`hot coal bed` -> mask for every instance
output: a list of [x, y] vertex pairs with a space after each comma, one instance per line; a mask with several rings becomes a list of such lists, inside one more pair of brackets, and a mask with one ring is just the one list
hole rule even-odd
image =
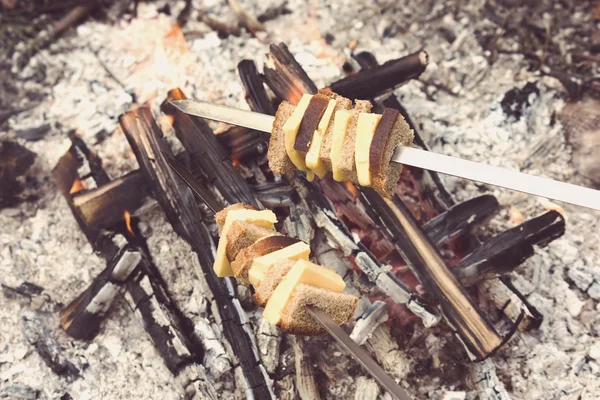
[[[93, 252], [104, 261], [75, 298], [59, 300], [34, 282], [24, 280], [20, 285], [2, 284], [6, 300], [26, 304], [33, 311], [19, 317], [25, 339], [51, 371], [72, 385], [84, 379], [88, 365], [65, 351], [65, 342], [91, 347], [107, 325], [127, 312], [135, 317], [152, 347], [146, 349], [159, 357], [175, 385], [171, 390], [184, 398], [304, 398], [341, 398], [374, 399], [389, 397], [329, 336], [307, 338], [284, 334], [262, 319], [247, 287], [230, 278], [217, 278], [211, 269], [218, 236], [213, 213], [169, 168], [166, 159], [173, 156], [187, 167], [214, 197], [210, 200], [222, 206], [240, 202], [277, 211], [280, 231], [309, 243], [315, 259], [344, 277], [348, 292], [360, 297], [359, 309], [345, 330], [416, 398], [463, 399], [468, 398], [511, 399], [511, 372], [503, 367], [499, 374], [495, 361], [507, 357], [502, 351], [538, 331], [545, 317], [521, 290], [514, 283], [510, 273], [565, 233], [565, 215], [560, 206], [527, 219], [511, 208], [512, 227], [490, 235], [485, 226], [504, 208], [492, 193], [455, 200], [437, 173], [406, 167], [392, 201], [385, 201], [371, 189], [336, 182], [328, 178], [309, 183], [300, 172], [275, 177], [268, 169], [266, 155], [269, 134], [236, 127], [219, 128], [218, 135], [208, 122], [183, 114], [169, 105], [169, 101], [187, 98], [182, 89], [172, 88], [158, 109], [150, 103], [137, 105], [117, 118], [138, 167], [112, 179], [101, 158], [80, 134], [70, 131], [68, 148], [58, 159], [50, 175]], [[411, 98], [401, 98], [393, 90], [426, 72], [428, 61], [427, 49], [379, 64], [373, 54], [365, 50], [352, 52], [345, 64], [345, 77], [325, 85], [346, 98], [372, 100], [377, 113], [385, 107], [399, 109], [415, 132], [415, 146], [429, 149], [405, 105]], [[254, 59], [240, 60], [237, 70], [249, 109], [273, 115], [282, 99], [296, 104], [304, 93], [315, 94], [318, 88], [285, 44], [271, 44], [260, 72]], [[2, 184], [18, 185], [13, 177], [25, 174], [36, 155], [15, 142], [2, 142]], [[507, 93], [502, 102], [511, 112], [527, 106], [524, 99], [539, 89], [534, 85]], [[583, 267], [569, 275], [574, 285], [596, 299], [595, 277]], [[2, 391], [3, 396], [41, 396], [43, 392], [27, 385], [9, 384]], [[62, 334], [48, 327], [49, 315], [58, 315]], [[471, 306], [465, 309], [452, 302], [457, 297]], [[560, 396], [582, 395], [570, 387]], [[126, 352], [137, 345], [135, 340], [118, 352]], [[113, 303], [121, 302], [127, 306], [115, 312]], [[62, 396], [79, 398], [75, 390]]]

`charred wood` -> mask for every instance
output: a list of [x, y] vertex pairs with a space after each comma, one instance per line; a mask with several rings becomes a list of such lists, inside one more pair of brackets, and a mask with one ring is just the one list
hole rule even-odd
[[354, 400], [377, 400], [381, 392], [379, 384], [372, 379], [362, 376], [357, 379], [356, 386], [356, 390]]
[[381, 225], [388, 230], [388, 236], [392, 238], [396, 247], [428, 292], [438, 300], [446, 318], [475, 359], [484, 359], [491, 355], [502, 343], [502, 339], [471, 299], [452, 273], [435, 246], [420, 228], [408, 209], [397, 197], [393, 200], [383, 200], [373, 189], [365, 188], [360, 190], [366, 203], [375, 210], [379, 216]]
[[321, 398], [319, 394], [315, 379], [313, 366], [310, 358], [306, 352], [304, 344], [304, 338], [301, 336], [290, 335], [294, 352], [296, 379], [296, 386], [300, 400], [318, 400]]
[[279, 99], [284, 99], [296, 105], [304, 93], [314, 94], [317, 93], [317, 88], [300, 65], [295, 59], [285, 44], [281, 43], [279, 45], [273, 44], [270, 45], [270, 51], [267, 55], [263, 70], [265, 80], [267, 84]]
[[381, 324], [388, 320], [388, 315], [385, 307], [385, 303], [381, 301], [376, 301], [369, 306], [355, 322], [355, 324], [351, 334], [351, 338], [360, 345], [364, 344], [372, 335], [375, 329]]
[[195, 335], [200, 339], [204, 346], [205, 352], [204, 364], [210, 367], [211, 374], [217, 378], [228, 371], [230, 371], [233, 363], [229, 355], [214, 331], [212, 325], [208, 319], [202, 317], [195, 322], [194, 331]]
[[[150, 110], [144, 107], [120, 116], [120, 123], [135, 154], [147, 184], [151, 189], [173, 227], [178, 234], [188, 241], [197, 255], [203, 274], [213, 295], [225, 336], [239, 361], [250, 394], [261, 399], [274, 398], [266, 371], [260, 360], [253, 333], [248, 327], [247, 316], [235, 298], [234, 282], [227, 279], [221, 280], [214, 274], [212, 267], [214, 259], [211, 249], [215, 246], [203, 219], [201, 211], [191, 190], [180, 180], [172, 174], [163, 154], [172, 156], [171, 148], [165, 142]], [[190, 118], [186, 124], [196, 132], [199, 128], [194, 126], [194, 122]], [[205, 132], [204, 138], [213, 137], [212, 132]], [[234, 170], [231, 174], [238, 174]], [[234, 201], [241, 201], [239, 197]]]
[[502, 381], [498, 378], [494, 364], [491, 360], [486, 360], [481, 363], [473, 363], [470, 368], [469, 375], [469, 382], [472, 389], [476, 390], [479, 396], [479, 398], [489, 400], [510, 400], [510, 396], [506, 390]]
[[76, 339], [89, 340], [96, 336], [100, 328], [101, 323], [115, 298], [120, 292], [125, 282], [142, 260], [142, 250], [126, 244], [109, 262], [104, 271], [94, 279], [91, 285], [60, 312], [60, 323], [62, 328], [67, 334]]
[[230, 159], [219, 143], [213, 132], [203, 119], [191, 117], [169, 105], [168, 101], [186, 99], [185, 94], [179, 89], [174, 89], [169, 92], [168, 100], [161, 106], [162, 111], [174, 118], [173, 127], [178, 138], [189, 153], [194, 162], [208, 177], [209, 183], [217, 188], [226, 201], [230, 204], [240, 202], [260, 206], [258, 201], [244, 180], [232, 164]]
[[293, 193], [293, 188], [281, 182], [270, 182], [252, 186], [252, 189], [259, 200], [266, 208], [284, 207], [290, 207], [294, 204], [291, 197]]
[[379, 324], [373, 331], [365, 343], [365, 348], [374, 355], [379, 364], [393, 377], [397, 379], [404, 379], [410, 371], [410, 362], [404, 353], [399, 348], [397, 342], [392, 336], [389, 327], [385, 324]]
[[15, 196], [21, 192], [22, 188], [19, 178], [25, 174], [34, 163], [36, 155], [22, 146], [15, 142], [9, 141], [0, 141], [0, 208], [4, 206], [14, 204]]
[[389, 61], [383, 64], [369, 67], [331, 84], [330, 87], [333, 92], [352, 99], [364, 99], [373, 98], [393, 89], [402, 84], [421, 75], [424, 71], [428, 62], [428, 54], [424, 51], [419, 51], [398, 59]]
[[264, 83], [256, 67], [256, 64], [251, 60], [242, 60], [238, 65], [238, 73], [240, 77], [246, 93], [245, 98], [251, 109], [265, 114], [274, 115], [276, 110], [267, 93], [264, 89]]
[[534, 253], [534, 245], [542, 246], [564, 234], [565, 228], [565, 221], [563, 216], [555, 211], [551, 211], [527, 221], [520, 225], [506, 231], [487, 241], [470, 254], [463, 258], [454, 269], [456, 276], [466, 285], [472, 284], [480, 280], [496, 276], [510, 271], [520, 265]]

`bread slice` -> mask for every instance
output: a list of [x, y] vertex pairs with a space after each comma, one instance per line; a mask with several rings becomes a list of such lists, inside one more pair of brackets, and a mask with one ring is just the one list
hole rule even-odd
[[261, 282], [254, 295], [255, 302], [261, 307], [265, 307], [271, 295], [277, 286], [285, 276], [292, 268], [298, 260], [287, 259], [282, 261], [281, 261], [268, 271], [264, 278]]
[[227, 236], [226, 255], [229, 260], [235, 260], [235, 259], [240, 251], [252, 245], [260, 239], [265, 237], [281, 235], [277, 231], [264, 227], [259, 226], [245, 221], [240, 220], [232, 223], [226, 235]]
[[302, 335], [318, 335], [326, 333], [325, 329], [321, 325], [307, 310], [307, 306], [311, 306], [316, 308], [327, 314], [336, 324], [340, 325], [350, 320], [355, 313], [358, 302], [358, 297], [342, 293], [338, 293], [304, 284], [297, 284], [292, 298], [287, 305], [278, 326], [286, 333]]
[[355, 154], [356, 132], [356, 127], [358, 119], [358, 115], [361, 113], [367, 113], [371, 111], [372, 105], [369, 101], [363, 100], [356, 100], [353, 112], [352, 120], [350, 121], [346, 135], [346, 139], [343, 144], [342, 149], [342, 154], [340, 166], [340, 169], [345, 176], [350, 178], [348, 179], [357, 184], [357, 179], [355, 167]]
[[253, 210], [257, 210], [253, 205], [247, 205], [243, 203], [235, 203], [223, 209], [215, 214], [215, 221], [217, 225], [219, 233], [220, 235], [225, 222], [226, 218], [229, 211], [236, 210], [244, 209]]
[[[332, 166], [330, 154], [333, 142], [333, 134], [334, 124], [333, 122], [334, 118], [332, 118], [327, 129], [324, 134], [321, 145], [319, 156], [323, 163], [327, 171], [332, 171]], [[332, 92], [328, 92], [320, 90], [318, 93], [326, 95], [331, 99], [336, 100], [336, 105], [334, 109], [334, 114], [340, 110], [350, 110], [352, 107], [352, 102], [351, 100], [336, 94]]]
[[414, 132], [400, 113], [393, 125], [386, 144], [381, 161], [381, 165], [379, 173], [372, 178], [372, 187], [383, 197], [389, 198], [393, 196], [398, 181], [403, 168], [400, 163], [391, 162], [392, 157], [397, 146], [401, 145], [406, 146], [411, 146], [414, 138]]
[[231, 264], [234, 276], [241, 281], [248, 283], [248, 273], [252, 265], [253, 260], [256, 258], [284, 248], [300, 241], [297, 239], [280, 235], [278, 236], [271, 236], [260, 239], [254, 243], [254, 244], [239, 251], [235, 259]]
[[287, 101], [283, 101], [278, 107], [272, 129], [267, 156], [269, 167], [272, 172], [282, 175], [296, 168], [287, 154], [285, 144], [285, 135], [283, 131], [283, 127], [286, 122], [291, 116], [295, 109], [295, 106]]

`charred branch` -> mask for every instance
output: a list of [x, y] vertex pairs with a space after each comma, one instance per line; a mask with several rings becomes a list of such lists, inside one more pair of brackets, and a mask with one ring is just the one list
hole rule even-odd
[[185, 94], [179, 89], [172, 89], [167, 100], [161, 107], [162, 111], [174, 118], [173, 127], [177, 136], [190, 155], [193, 161], [208, 177], [208, 182], [216, 187], [227, 202], [231, 204], [238, 202], [260, 206], [258, 201], [242, 177], [232, 164], [230, 159], [219, 143], [213, 132], [203, 119], [191, 117], [169, 105], [168, 101], [186, 99]]
[[226, 131], [217, 135], [217, 139], [222, 146], [227, 149], [231, 157], [231, 162], [238, 161], [243, 163], [255, 160], [266, 154], [268, 147], [268, 139], [263, 132], [248, 129], [241, 127], [233, 126]]
[[498, 308], [514, 323], [519, 323], [518, 327], [520, 331], [528, 331], [539, 328], [543, 320], [543, 315], [534, 307], [529, 303], [525, 297], [515, 288], [507, 277], [502, 277], [497, 279], [485, 280], [480, 283], [479, 289], [488, 294]]
[[33, 164], [35, 160], [35, 154], [24, 147], [15, 142], [9, 141], [0, 141], [0, 208], [4, 206], [12, 204], [17, 194], [21, 192], [22, 188], [18, 178], [23, 176]]
[[296, 105], [304, 93], [314, 94], [317, 93], [317, 88], [300, 65], [289, 51], [285, 44], [281, 43], [279, 45], [273, 44], [270, 45], [270, 51], [267, 55], [263, 70], [265, 78], [267, 84], [279, 99], [284, 99]]
[[397, 249], [430, 294], [438, 300], [446, 318], [457, 333], [471, 354], [477, 359], [484, 359], [491, 355], [502, 343], [502, 339], [471, 299], [452, 273], [435, 246], [417, 224], [410, 212], [398, 198], [392, 200], [384, 200], [372, 189], [367, 188], [361, 190], [364, 199], [370, 207], [377, 211], [381, 225], [388, 230], [388, 236], [393, 239]]
[[264, 83], [257, 69], [254, 61], [250, 60], [242, 60], [238, 65], [238, 73], [239, 75], [246, 93], [245, 98], [251, 109], [265, 114], [274, 115], [276, 110], [267, 93], [264, 89]]
[[563, 216], [555, 211], [551, 211], [527, 221], [520, 225], [502, 233], [484, 243], [474, 251], [462, 259], [454, 269], [456, 276], [466, 285], [472, 284], [482, 279], [488, 278], [509, 272], [521, 264], [534, 253], [534, 245], [542, 246], [564, 234], [565, 228], [565, 221]]
[[304, 338], [301, 336], [290, 335], [294, 352], [296, 379], [296, 386], [300, 399], [305, 400], [318, 400], [321, 398], [315, 381], [314, 371], [311, 360], [304, 347]]
[[[257, 398], [274, 398], [266, 371], [260, 360], [252, 332], [247, 325], [247, 316], [235, 298], [234, 282], [230, 280], [221, 280], [213, 273], [212, 266], [214, 261], [211, 249], [214, 247], [209, 231], [201, 217], [202, 213], [190, 189], [180, 180], [172, 174], [163, 154], [172, 156], [171, 150], [164, 140], [151, 112], [147, 107], [123, 114], [120, 118], [120, 123], [133, 150], [147, 183], [176, 232], [190, 243], [198, 258], [203, 274], [213, 295], [225, 336], [240, 363], [249, 392]], [[191, 128], [197, 131], [193, 120], [188, 120]], [[239, 197], [234, 201], [241, 201]]]
[[387, 310], [385, 308], [385, 303], [381, 301], [376, 301], [368, 307], [356, 321], [350, 337], [360, 345], [364, 344], [372, 335], [374, 330], [381, 324], [388, 320]]
[[271, 182], [252, 186], [252, 189], [261, 203], [268, 208], [283, 207], [290, 207], [294, 204], [291, 198], [293, 192], [293, 188], [280, 182]]
[[333, 92], [352, 99], [366, 99], [376, 97], [404, 83], [421, 75], [424, 71], [428, 62], [428, 54], [424, 51], [419, 51], [398, 59], [389, 61], [381, 65], [373, 66], [363, 69], [355, 74], [351, 75], [331, 84], [330, 87]]

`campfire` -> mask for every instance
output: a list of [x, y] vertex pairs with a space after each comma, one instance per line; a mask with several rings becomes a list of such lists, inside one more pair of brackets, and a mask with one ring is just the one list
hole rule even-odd
[[[116, 133], [127, 139], [115, 153], [95, 151], [96, 144], [88, 133], [72, 129], [68, 134], [68, 142], [52, 167], [51, 178], [92, 250], [100, 258], [98, 268], [77, 265], [89, 278], [71, 283], [80, 288], [76, 296], [56, 302], [34, 283], [2, 286], [8, 296], [42, 304], [40, 310], [58, 317], [61, 333], [50, 333], [33, 317], [23, 318], [27, 338], [54, 372], [73, 382], [83, 379], [85, 368], [63, 355], [55, 336], [64, 335], [58, 340], [93, 347], [106, 329], [126, 314], [137, 320], [152, 348], [136, 349], [158, 355], [176, 386], [172, 391], [185, 398], [342, 398], [379, 399], [389, 395], [328, 335], [309, 337], [285, 333], [262, 318], [262, 309], [253, 304], [251, 287], [230, 277], [218, 278], [212, 270], [219, 238], [214, 209], [240, 203], [275, 211], [278, 231], [309, 244], [313, 261], [336, 272], [345, 281], [345, 293], [359, 297], [357, 312], [343, 328], [393, 378], [415, 398], [464, 399], [477, 395], [491, 399], [509, 399], [513, 390], [508, 375], [505, 349], [538, 334], [547, 316], [531, 300], [533, 289], [514, 270], [543, 256], [542, 249], [564, 235], [570, 210], [541, 197], [535, 213], [520, 211], [519, 203], [507, 204], [501, 195], [468, 191], [456, 198], [456, 189], [434, 171], [405, 166], [392, 198], [386, 200], [372, 188], [334, 181], [330, 176], [312, 181], [296, 170], [277, 176], [268, 167], [269, 134], [245, 128], [212, 123], [183, 113], [169, 102], [203, 95], [216, 100], [225, 89], [203, 85], [201, 92], [184, 90], [189, 80], [200, 79], [182, 29], [163, 20], [155, 27], [164, 33], [159, 40], [144, 38], [154, 46], [137, 65], [135, 103], [119, 114]], [[296, 105], [303, 96], [325, 88], [348, 98], [371, 100], [377, 113], [386, 108], [398, 109], [415, 133], [414, 146], [429, 151], [422, 121], [411, 112], [409, 96], [400, 96], [396, 89], [422, 77], [432, 60], [426, 46], [380, 64], [369, 50], [351, 51], [344, 63], [344, 75], [318, 84], [285, 43], [270, 43], [266, 56], [238, 60], [237, 73], [243, 94], [238, 106], [273, 116], [282, 100]], [[587, 291], [596, 283], [593, 273], [579, 264], [569, 274], [570, 283]], [[203, 202], [169, 166], [170, 158], [184, 166], [200, 184]], [[241, 25], [259, 37], [262, 24], [232, 1]], [[116, 175], [110, 160], [122, 156], [138, 166]], [[231, 30], [204, 14], [199, 19], [225, 33]], [[511, 222], [498, 230], [497, 215]], [[137, 347], [134, 340], [118, 353]], [[165, 85], [171, 88], [163, 99], [159, 97]], [[319, 37], [320, 47], [329, 45]]]

